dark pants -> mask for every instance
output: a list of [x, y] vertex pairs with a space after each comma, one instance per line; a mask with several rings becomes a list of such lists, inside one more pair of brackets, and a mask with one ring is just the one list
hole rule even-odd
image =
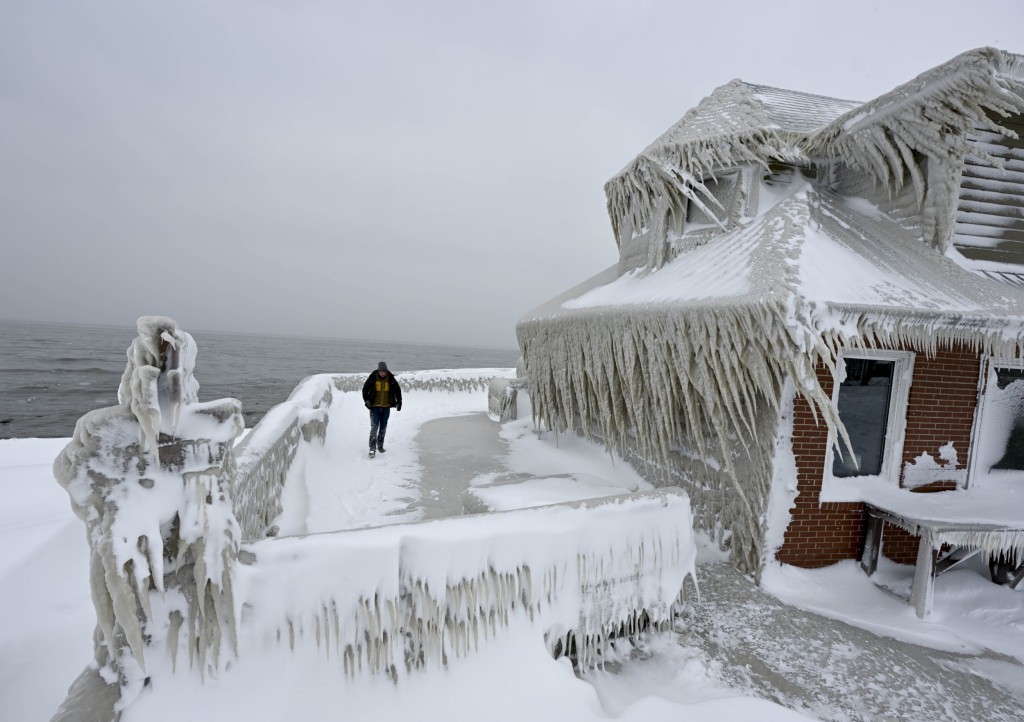
[[390, 413], [390, 408], [384, 407], [370, 407], [370, 424], [369, 447], [372, 450], [383, 446], [387, 426]]

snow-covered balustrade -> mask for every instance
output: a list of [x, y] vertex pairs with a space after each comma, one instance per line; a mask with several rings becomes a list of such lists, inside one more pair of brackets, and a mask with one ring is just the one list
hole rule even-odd
[[[469, 369], [463, 370], [442, 369], [429, 371], [413, 371], [400, 373], [399, 378], [403, 393], [416, 390], [457, 392], [470, 391], [486, 391], [490, 382], [496, 377], [492, 374], [480, 374], [478, 370]], [[343, 392], [360, 392], [366, 379], [366, 374], [337, 374], [333, 376], [336, 389]]]
[[436, 669], [477, 649], [489, 639], [513, 626], [544, 637], [553, 653], [572, 653], [582, 669], [599, 663], [606, 645], [614, 638], [671, 626], [685, 599], [685, 577], [694, 579], [695, 553], [688, 496], [678, 489], [664, 489], [640, 494], [545, 507], [300, 537], [268, 538], [243, 545], [242, 557], [249, 562], [235, 567], [235, 602], [240, 611], [239, 656], [258, 652], [268, 644], [314, 646], [344, 674], [381, 673], [397, 678], [417, 668]]
[[305, 378], [296, 388], [285, 402], [273, 407], [244, 439], [235, 448], [236, 467], [234, 490], [234, 513], [241, 527], [243, 538], [252, 539], [274, 534], [273, 522], [282, 512], [281, 495], [289, 474], [301, 473], [302, 446], [314, 443], [323, 444], [328, 426], [330, 406], [333, 400], [334, 377], [325, 373]]

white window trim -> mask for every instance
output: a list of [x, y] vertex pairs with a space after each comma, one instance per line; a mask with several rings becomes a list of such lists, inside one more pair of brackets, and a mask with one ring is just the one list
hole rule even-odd
[[849, 502], [862, 500], [866, 491], [873, 487], [893, 488], [898, 487], [902, 471], [902, 459], [906, 433], [906, 415], [916, 353], [909, 351], [877, 350], [850, 350], [839, 354], [837, 361], [841, 376], [832, 391], [832, 401], [837, 409], [841, 382], [845, 376], [845, 362], [847, 358], [893, 361], [894, 365], [886, 438], [884, 442], [882, 467], [878, 476], [832, 477], [833, 462], [836, 451], [836, 433], [830, 433], [825, 455], [820, 502]]

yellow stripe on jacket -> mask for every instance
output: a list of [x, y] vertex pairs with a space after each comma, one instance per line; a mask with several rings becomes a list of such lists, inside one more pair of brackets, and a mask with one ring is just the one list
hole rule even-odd
[[380, 407], [390, 407], [389, 392], [389, 381], [386, 379], [375, 379], [376, 399], [374, 405]]

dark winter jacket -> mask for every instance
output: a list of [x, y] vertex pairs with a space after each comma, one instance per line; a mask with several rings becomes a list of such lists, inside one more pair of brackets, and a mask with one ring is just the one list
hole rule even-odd
[[[381, 380], [377, 371], [373, 371], [368, 377], [365, 382], [362, 391], [362, 396], [365, 404], [369, 406], [373, 406], [376, 399], [376, 381]], [[385, 378], [389, 384], [389, 407], [396, 407], [400, 411], [402, 404], [402, 398], [401, 389], [394, 375], [389, 370]]]

